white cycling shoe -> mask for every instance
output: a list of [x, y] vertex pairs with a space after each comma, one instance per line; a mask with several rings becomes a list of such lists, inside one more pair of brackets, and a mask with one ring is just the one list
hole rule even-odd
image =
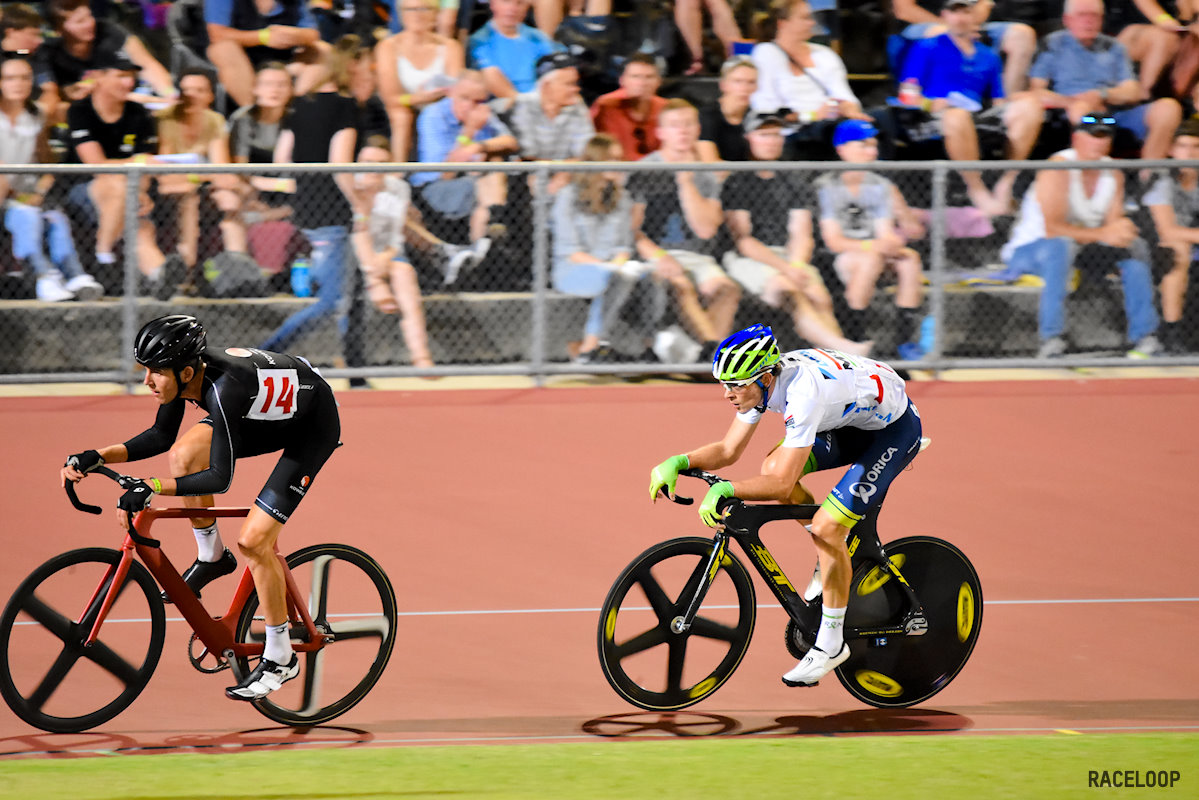
[[836, 655], [832, 656], [816, 647], [812, 647], [797, 666], [782, 676], [783, 683], [790, 687], [815, 686], [824, 676], [847, 660], [850, 654], [849, 646], [843, 642], [841, 649]]

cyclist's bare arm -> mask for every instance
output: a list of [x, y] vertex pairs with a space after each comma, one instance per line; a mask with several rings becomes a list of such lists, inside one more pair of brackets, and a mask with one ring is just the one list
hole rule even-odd
[[710, 471], [717, 470], [734, 463], [739, 460], [753, 435], [757, 426], [735, 418], [722, 440], [708, 444], [686, 454], [692, 468]]
[[734, 496], [744, 500], [774, 500], [785, 503], [789, 502], [793, 491], [802, 474], [803, 468], [809, 456], [812, 447], [784, 447], [780, 446], [772, 452], [763, 465], [762, 474], [748, 479], [733, 481]]

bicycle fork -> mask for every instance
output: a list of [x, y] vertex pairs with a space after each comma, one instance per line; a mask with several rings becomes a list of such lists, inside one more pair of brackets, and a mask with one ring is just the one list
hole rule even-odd
[[685, 612], [670, 621], [670, 630], [676, 634], [682, 634], [689, 630], [727, 552], [729, 537], [725, 532], [718, 532], [713, 540], [713, 547], [702, 573], [694, 573], [692, 578], [699, 578], [693, 591], [687, 591], [692, 587], [686, 587], [680, 598], [691, 594], [691, 599]]
[[128, 538], [121, 551], [121, 557], [118, 563], [110, 567], [86, 605], [77, 624], [81, 625], [85, 624], [87, 616], [102, 592], [104, 598], [82, 646], [88, 647], [94, 644], [98, 638], [100, 629], [125, 583], [132, 559], [132, 543]]

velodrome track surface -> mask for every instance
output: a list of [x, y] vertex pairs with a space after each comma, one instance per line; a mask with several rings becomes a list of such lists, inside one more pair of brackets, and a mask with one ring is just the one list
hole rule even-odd
[[[666, 538], [704, 533], [693, 507], [648, 503], [647, 470], [664, 457], [721, 436], [731, 416], [715, 387], [704, 385], [499, 390], [341, 393], [344, 442], [283, 534], [285, 553], [316, 542], [343, 541], [366, 549], [384, 565], [396, 586], [401, 613], [397, 647], [385, 677], [364, 702], [330, 726], [293, 732], [222, 696], [229, 674], [202, 675], [187, 665], [185, 624], [171, 621], [161, 664], [143, 695], [121, 715], [92, 733], [53, 736], [30, 728], [0, 706], [0, 757], [184, 750], [218, 751], [267, 746], [347, 746], [599, 740], [608, 737], [862, 733], [1199, 730], [1199, 683], [1194, 680], [1199, 644], [1199, 550], [1194, 519], [1199, 380], [1142, 379], [908, 384], [934, 444], [897, 483], [879, 525], [885, 540], [922, 533], [950, 539], [966, 552], [980, 572], [986, 601], [981, 637], [971, 661], [953, 684], [921, 708], [885, 712], [859, 705], [831, 675], [817, 689], [787, 689], [778, 676], [794, 663], [781, 645], [784, 614], [764, 605], [747, 658], [726, 686], [695, 708], [675, 715], [644, 714], [621, 701], [603, 680], [594, 650], [597, 610], [618, 571], [646, 546]], [[69, 508], [56, 473], [66, 454], [126, 438], [151, 422], [154, 404], [145, 397], [0, 398], [0, 431], [7, 450], [0, 468], [4, 557], [0, 562], [0, 594], [6, 599], [25, 574], [56, 553], [83, 546], [117, 546], [121, 538], [111, 517], [88, 517]], [[795, 582], [807, 576], [812, 546], [790, 530], [770, 535], [766, 539]], [[241, 463], [227, 504], [248, 504], [274, 463], [268, 456]], [[190, 563], [195, 547], [184, 523], [157, 530], [176, 564]], [[782, 429], [772, 414], [731, 478], [749, 473]], [[81, 489], [86, 500], [116, 503], [111, 485], [94, 478]], [[229, 579], [204, 591], [211, 608], [226, 603], [234, 583]], [[127, 470], [144, 476], [165, 471], [160, 461]], [[759, 604], [771, 602], [759, 583]], [[826, 491], [832, 474], [814, 484]]]

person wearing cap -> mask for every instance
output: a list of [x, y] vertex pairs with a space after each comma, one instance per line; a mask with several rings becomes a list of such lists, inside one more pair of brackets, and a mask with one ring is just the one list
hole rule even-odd
[[731, 331], [741, 293], [740, 287], [727, 276], [711, 253], [723, 219], [719, 184], [714, 173], [677, 170], [673, 165], [700, 161], [697, 146], [700, 127], [696, 108], [684, 99], [670, 99], [659, 116], [658, 137], [663, 146], [643, 159], [642, 163], [663, 164], [667, 169], [660, 172], [637, 171], [630, 176], [627, 189], [633, 201], [632, 220], [637, 252], [642, 262], [652, 265], [654, 276], [668, 284], [684, 325], [702, 344], [700, 360], [708, 359], [717, 342]]
[[619, 81], [619, 88], [596, 99], [591, 108], [591, 114], [597, 132], [608, 133], [620, 142], [625, 160], [639, 160], [660, 147], [656, 132], [659, 114], [668, 101], [657, 94], [661, 84], [661, 74], [655, 57], [645, 53], [636, 53], [626, 60]]
[[[894, 301], [898, 312], [898, 326], [895, 334], [898, 356], [905, 361], [919, 360], [925, 354], [915, 339], [919, 331], [922, 297], [922, 263], [919, 255], [907, 246], [899, 221], [903, 200], [895, 184], [876, 173], [863, 169], [827, 173], [816, 180], [815, 187], [820, 217], [820, 231], [825, 244], [836, 256], [834, 266], [844, 285], [847, 307], [844, 329], [850, 339], [861, 341], [868, 327], [868, 315], [878, 279], [885, 269], [896, 273], [897, 283]], [[859, 120], [845, 120], [838, 124], [833, 134], [833, 145], [842, 161], [865, 165], [875, 162], [878, 154], [877, 129], [870, 123]]]
[[806, 175], [792, 171], [780, 172], [768, 168], [783, 155], [785, 118], [773, 112], [750, 112], [743, 122], [752, 161], [761, 162], [761, 171], [732, 171], [723, 183], [721, 198], [727, 226], [735, 241], [735, 249], [726, 253], [722, 261], [729, 275], [750, 293], [762, 299], [767, 305], [786, 311], [792, 317], [797, 334], [814, 346], [834, 349], [853, 355], [869, 355], [871, 342], [854, 342], [844, 337], [833, 313], [832, 299], [818, 271], [810, 263], [814, 244], [811, 210], [815, 203]]
[[[1062, 357], [1068, 350], [1065, 307], [1073, 267], [1078, 267], [1080, 280], [1098, 280], [1116, 270], [1121, 276], [1131, 358], [1142, 358], [1158, 354], [1162, 348], [1155, 334], [1160, 324], [1154, 305], [1154, 288], [1148, 262], [1149, 248], [1124, 210], [1124, 173], [1117, 169], [1039, 170], [1032, 187], [1025, 194], [1018, 220], [1007, 243], [1000, 253], [1009, 271], [1039, 275], [1045, 282], [1039, 298], [1038, 331], [1041, 341], [1038, 358]], [[1112, 117], [1085, 115], [1076, 125], [1071, 138], [1072, 147], [1052, 155], [1048, 161], [1107, 161], [1118, 122]]]
[[[536, 64], [537, 83], [535, 90], [517, 95], [511, 115], [511, 127], [520, 145], [520, 155], [524, 160], [571, 161], [578, 159], [585, 144], [596, 132], [587, 107], [580, 98], [578, 65], [568, 53], [552, 53], [541, 57]], [[549, 190], [552, 195], [570, 180], [569, 173], [557, 173], [551, 178]]]
[[1073, 125], [1088, 114], [1109, 115], [1116, 119], [1118, 127], [1131, 131], [1142, 144], [1141, 156], [1149, 160], [1166, 157], [1175, 131], [1181, 120], [1182, 110], [1179, 102], [1169, 97], [1145, 102], [1126, 50], [1119, 41], [1101, 33], [1104, 11], [1103, 0], [1067, 0], [1062, 18], [1066, 29], [1046, 36], [1043, 46], [1030, 71], [1030, 86], [1038, 95], [1045, 109], [1062, 109]]
[[[69, 138], [68, 163], [98, 164], [147, 163], [159, 149], [156, 121], [143, 106], [128, 99], [136, 80], [137, 66], [121, 53], [110, 53], [98, 64], [90, 94], [70, 105], [66, 118]], [[88, 220], [96, 224], [95, 259], [99, 265], [115, 265], [114, 247], [125, 231], [126, 175], [109, 173], [79, 182], [72, 176], [62, 176], [67, 193], [67, 204], [76, 219]], [[137, 265], [149, 283], [148, 290], [161, 300], [170, 299], [183, 277], [184, 265], [178, 255], [166, 257], [158, 247], [154, 228], [149, 218], [151, 203], [147, 192], [149, 178], [142, 178], [137, 238]]]
[[[721, 67], [718, 85], [721, 94], [714, 102], [700, 108], [700, 121], [701, 127], [699, 151], [704, 161], [746, 161], [751, 159], [750, 149], [745, 134], [744, 122], [751, 112], [750, 100], [758, 86], [758, 68], [752, 59], [743, 55], [727, 60]], [[771, 109], [762, 113], [774, 114], [775, 110]]]
[[[1167, 355], [1188, 353], [1181, 327], [1190, 269], [1199, 259], [1199, 168], [1182, 167], [1160, 174], [1142, 199], [1143, 205], [1149, 209], [1160, 244], [1170, 253], [1171, 267], [1159, 284], [1163, 322], [1160, 329], [1159, 339]], [[1194, 163], [1199, 157], [1199, 119], [1193, 118], [1183, 122], [1177, 131], [1170, 151], [1171, 158]]]
[[[946, 30], [942, 34], [922, 39], [912, 46], [900, 73], [901, 82], [913, 82], [920, 87], [923, 105], [933, 116], [942, 132], [945, 149], [951, 160], [977, 161], [981, 157], [976, 121], [1002, 124], [1010, 160], [1026, 159], [1036, 142], [1044, 115], [1043, 109], [1035, 93], [1023, 92], [1009, 99], [1005, 94], [999, 55], [979, 42], [974, 11], [977, 0], [947, 0], [940, 14]], [[976, 171], [963, 171], [961, 175], [972, 204], [989, 217], [1010, 214], [1012, 189], [1018, 173], [1007, 171], [990, 191]]]
[[484, 26], [470, 36], [467, 47], [468, 66], [481, 71], [491, 94], [499, 98], [513, 98], [519, 93], [533, 91], [537, 80], [535, 65], [542, 56], [565, 50], [561, 45], [537, 29], [524, 23], [530, 7], [530, 0], [492, 0], [489, 4], [491, 17]]

